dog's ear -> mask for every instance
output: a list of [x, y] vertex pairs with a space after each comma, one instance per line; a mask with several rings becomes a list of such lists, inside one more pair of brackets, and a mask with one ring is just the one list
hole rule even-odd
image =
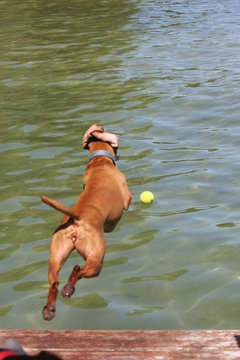
[[99, 125], [93, 124], [85, 133], [83, 139], [83, 147], [84, 149], [88, 149], [91, 142], [91, 141], [95, 135], [93, 135], [94, 131], [96, 135], [97, 131], [99, 133], [104, 133], [104, 128], [101, 126], [97, 126]]

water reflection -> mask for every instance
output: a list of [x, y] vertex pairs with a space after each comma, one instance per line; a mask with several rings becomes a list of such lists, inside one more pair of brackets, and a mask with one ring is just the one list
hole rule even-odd
[[[137, 90], [141, 84], [122, 78], [119, 68], [124, 58], [124, 54], [134, 49], [136, 44], [133, 40], [133, 34], [129, 27], [132, 15], [138, 10], [134, 2], [123, 1], [119, 2], [105, 1], [76, 1], [72, 0], [67, 3], [47, 2], [35, 3], [34, 7], [27, 1], [20, 7], [17, 1], [11, 2], [11, 9], [2, 6], [6, 16], [2, 16], [1, 30], [8, 33], [7, 37], [3, 38], [2, 48], [3, 60], [0, 65], [3, 69], [1, 83], [5, 88], [3, 95], [3, 109], [8, 116], [16, 112], [17, 118], [26, 120], [25, 115], [33, 113], [33, 117], [27, 116], [28, 123], [39, 124], [38, 119], [50, 121], [62, 118], [63, 114], [66, 122], [70, 119], [79, 117], [83, 120], [87, 120], [90, 109], [99, 113], [128, 103], [127, 94]], [[11, 110], [7, 106], [12, 103]]]
[[145, 307], [137, 309], [135, 309], [131, 312], [129, 312], [128, 311], [127, 316], [140, 316], [146, 314], [150, 314], [154, 312], [155, 311], [162, 311], [166, 309], [166, 307], [160, 306], [145, 306]]
[[16, 285], [12, 288], [16, 291], [29, 291], [44, 290], [48, 289], [49, 285], [47, 281], [46, 282], [40, 281], [34, 281], [29, 282], [23, 282]]
[[17, 245], [10, 246], [4, 249], [1, 249], [0, 256], [0, 260], [6, 259], [6, 258], [10, 257], [11, 253], [15, 252], [19, 247], [19, 245], [15, 244]]
[[10, 306], [6, 306], [0, 307], [0, 317], [4, 317], [5, 316], [12, 310], [14, 306], [12, 305], [8, 305]]
[[91, 293], [93, 294], [88, 294], [80, 297], [76, 297], [69, 299], [66, 301], [64, 301], [64, 304], [70, 307], [75, 307], [83, 309], [95, 309], [104, 308], [108, 306], [108, 303], [103, 297], [96, 293]]
[[132, 283], [148, 281], [174, 281], [180, 277], [186, 274], [188, 270], [184, 269], [160, 275], [145, 276], [139, 277], [135, 277], [124, 279], [123, 278], [122, 283]]
[[48, 265], [48, 261], [46, 260], [47, 261], [43, 260], [45, 261], [41, 261], [23, 266], [19, 266], [18, 268], [10, 270], [5, 272], [1, 272], [0, 275], [0, 283], [7, 283], [20, 280], [26, 276], [32, 273], [37, 270], [47, 266]]
[[135, 248], [141, 247], [148, 244], [149, 243], [154, 240], [155, 236], [158, 232], [158, 230], [149, 230], [151, 231], [142, 232], [137, 234], [133, 236], [128, 237], [128, 240], [132, 241], [138, 239], [134, 243], [130, 242], [129, 243], [123, 242], [116, 244], [112, 244], [107, 247], [106, 253], [116, 252], [137, 249]]

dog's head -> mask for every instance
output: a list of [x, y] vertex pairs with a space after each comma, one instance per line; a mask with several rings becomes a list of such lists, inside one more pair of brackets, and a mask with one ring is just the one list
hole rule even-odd
[[104, 132], [104, 128], [95, 124], [94, 124], [87, 130], [84, 136], [83, 141], [83, 148], [86, 149], [90, 149], [93, 143], [93, 142], [100, 141], [108, 143], [113, 149], [115, 153], [116, 151], [117, 153], [118, 145], [118, 136], [114, 134], [106, 132]]

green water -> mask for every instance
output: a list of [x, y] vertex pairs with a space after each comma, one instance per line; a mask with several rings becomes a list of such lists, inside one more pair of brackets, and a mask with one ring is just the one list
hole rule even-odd
[[[16, 0], [0, 0], [0, 140], [1, 195], [0, 204], [0, 328], [75, 329], [224, 329], [239, 327], [240, 297], [240, 245], [239, 238], [240, 216], [239, 186], [240, 82], [240, 44], [239, 1], [199, 1], [70, 0], [66, 2], [38, 0], [20, 2]], [[41, 311], [46, 302], [49, 240], [62, 216], [41, 203], [39, 195], [44, 194], [71, 206], [82, 189], [81, 180], [86, 166], [87, 154], [81, 147], [84, 132], [94, 122], [119, 135], [120, 149], [119, 169], [124, 172], [133, 195], [132, 204], [113, 233], [107, 235], [107, 251], [103, 270], [99, 278], [79, 280], [74, 296], [68, 302], [58, 296], [56, 317], [48, 324], [42, 322]], [[83, 264], [75, 252], [65, 265], [60, 275], [61, 287], [76, 263]], [[143, 190], [151, 190], [156, 197], [152, 206], [143, 206], [138, 197]]]

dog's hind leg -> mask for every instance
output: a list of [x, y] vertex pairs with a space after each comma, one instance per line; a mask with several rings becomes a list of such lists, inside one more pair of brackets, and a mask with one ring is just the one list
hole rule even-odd
[[48, 300], [42, 311], [42, 315], [44, 320], [49, 321], [55, 316], [56, 308], [56, 300], [58, 292], [58, 286], [59, 284], [58, 279], [58, 275], [60, 270], [68, 257], [75, 247], [73, 243], [64, 237], [64, 230], [60, 230], [54, 234], [51, 240], [50, 249], [49, 268], [49, 272], [48, 274], [50, 287], [48, 295]]
[[75, 285], [78, 280], [83, 277], [88, 278], [97, 276], [100, 272], [102, 268], [103, 261], [106, 248], [106, 244], [104, 236], [102, 229], [95, 231], [96, 225], [93, 229], [91, 226], [82, 227], [83, 236], [82, 234], [75, 243], [76, 250], [83, 259], [85, 259], [85, 265], [81, 268], [77, 264], [74, 268], [66, 284], [62, 290], [62, 296], [65, 298], [69, 298], [74, 293], [75, 289]]
[[75, 285], [78, 280], [83, 277], [88, 278], [98, 276], [102, 268], [102, 262], [101, 260], [89, 257], [86, 261], [84, 266], [81, 269], [79, 265], [74, 266], [73, 270], [66, 284], [63, 288], [61, 293], [64, 298], [70, 298], [73, 293], [74, 293], [75, 289]]

